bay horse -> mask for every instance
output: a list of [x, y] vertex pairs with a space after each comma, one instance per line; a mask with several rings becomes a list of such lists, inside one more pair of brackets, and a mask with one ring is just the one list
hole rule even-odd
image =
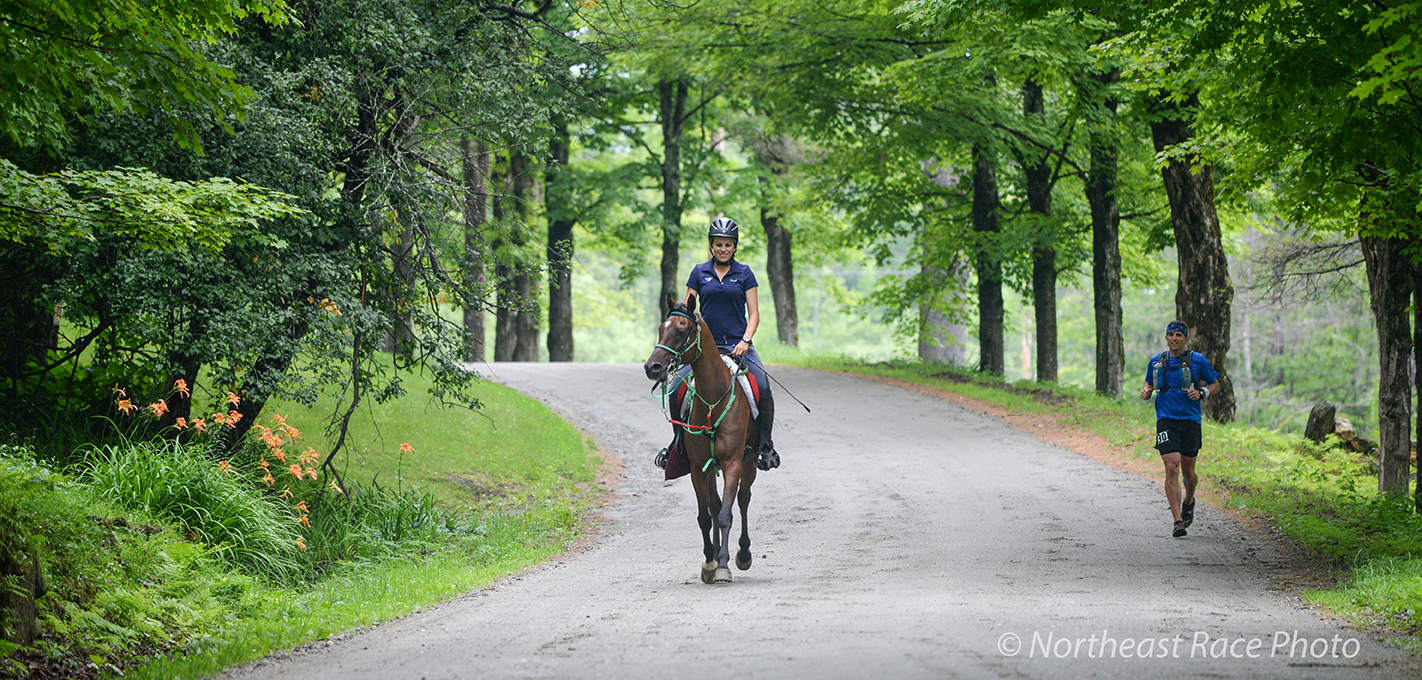
[[[665, 301], [669, 311], [660, 327], [656, 347], [644, 364], [645, 375], [654, 382], [666, 381], [682, 364], [691, 366], [696, 388], [686, 396], [693, 401], [690, 417], [684, 425], [682, 438], [691, 469], [690, 475], [698, 504], [698, 521], [703, 537], [705, 560], [701, 570], [701, 580], [706, 584], [730, 582], [729, 542], [733, 521], [731, 498], [735, 498], [740, 505], [741, 529], [736, 565], [739, 570], [749, 570], [752, 562], [747, 522], [747, 511], [757, 471], [753, 457], [747, 461], [747, 444], [758, 444], [758, 434], [755, 430], [747, 395], [719, 355], [710, 327], [695, 313], [696, 297], [689, 294], [684, 302], [678, 303], [669, 294]], [[718, 469], [723, 479], [721, 493], [714, 487]]]

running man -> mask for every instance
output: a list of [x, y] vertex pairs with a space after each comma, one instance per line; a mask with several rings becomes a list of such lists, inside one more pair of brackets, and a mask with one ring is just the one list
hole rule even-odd
[[[1167, 324], [1165, 340], [1169, 350], [1149, 359], [1145, 380], [1140, 392], [1141, 400], [1149, 400], [1153, 392], [1160, 392], [1155, 403], [1157, 419], [1156, 447], [1161, 455], [1165, 470], [1164, 489], [1174, 522], [1172, 533], [1174, 537], [1184, 537], [1194, 518], [1195, 492], [1197, 485], [1196, 458], [1202, 445], [1200, 401], [1219, 390], [1218, 374], [1204, 355], [1188, 350], [1188, 327], [1178, 319]], [[1184, 492], [1182, 497], [1180, 476], [1183, 470]]]

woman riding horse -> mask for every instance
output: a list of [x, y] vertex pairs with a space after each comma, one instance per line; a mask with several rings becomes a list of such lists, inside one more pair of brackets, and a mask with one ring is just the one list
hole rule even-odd
[[[760, 439], [757, 467], [762, 470], [769, 470], [779, 466], [780, 460], [771, 440], [774, 411], [774, 402], [761, 360], [752, 343], [752, 339], [759, 325], [757, 290], [758, 284], [750, 267], [734, 259], [738, 244], [738, 224], [730, 218], [720, 217], [712, 221], [708, 231], [711, 259], [693, 268], [687, 282], [688, 295], [696, 295], [700, 301], [701, 315], [711, 331], [719, 352], [739, 359], [756, 381], [759, 393], [759, 415], [755, 420]], [[654, 461], [658, 467], [665, 467], [667, 453], [675, 447], [682, 430], [673, 424], [674, 436], [672, 445], [661, 450]], [[677, 373], [668, 386], [668, 393], [675, 395], [691, 370], [687, 365]]]

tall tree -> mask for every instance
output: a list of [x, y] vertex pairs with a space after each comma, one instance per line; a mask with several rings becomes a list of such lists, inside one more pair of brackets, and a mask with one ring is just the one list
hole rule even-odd
[[[1053, 172], [1049, 153], [1038, 149], [1030, 149], [1019, 154], [1019, 162], [1022, 166], [1025, 178], [1028, 211], [1037, 222], [1033, 230], [1040, 238], [1032, 247], [1032, 292], [1036, 333], [1036, 376], [1038, 381], [1057, 382], [1057, 323], [1056, 316], [1057, 254], [1054, 241], [1055, 231], [1050, 224], [1053, 181]], [[1030, 74], [1022, 85], [1022, 99], [1023, 115], [1027, 124], [1040, 126], [1040, 120], [1045, 114], [1044, 92], [1041, 85]]]
[[[683, 201], [681, 148], [683, 135], [687, 121], [688, 81], [683, 77], [660, 79], [656, 85], [658, 100], [658, 120], [661, 125], [663, 154], [660, 165], [662, 201], [661, 208], [662, 221], [659, 300], [679, 299], [682, 286], [678, 261], [682, 228]], [[663, 315], [669, 310], [662, 309]]]
[[560, 119], [554, 121], [550, 143], [550, 158], [545, 173], [545, 203], [548, 226], [547, 243], [547, 257], [549, 276], [549, 295], [547, 347], [550, 361], [559, 362], [574, 361], [573, 325], [572, 284], [571, 276], [574, 247], [573, 231], [576, 221], [571, 212], [565, 185], [569, 179], [565, 173], [569, 162], [569, 135], [566, 122]]
[[1108, 88], [1119, 79], [1119, 70], [1091, 70], [1080, 76], [1081, 99], [1084, 103], [1088, 129], [1089, 164], [1084, 183], [1084, 191], [1090, 208], [1092, 229], [1092, 276], [1096, 342], [1095, 365], [1095, 391], [1111, 397], [1121, 397], [1124, 380], [1124, 340], [1121, 296], [1120, 213], [1117, 192], [1120, 154], [1115, 122], [1118, 102]]
[[1161, 174], [1170, 205], [1178, 262], [1176, 316], [1191, 328], [1191, 347], [1205, 356], [1220, 374], [1220, 389], [1203, 404], [1204, 413], [1218, 422], [1231, 422], [1235, 413], [1235, 397], [1226, 362], [1230, 345], [1231, 311], [1234, 292], [1230, 278], [1215, 201], [1213, 166], [1190, 149], [1195, 111], [1199, 106], [1198, 93], [1191, 92], [1183, 95], [1161, 94], [1151, 102], [1153, 117], [1151, 128], [1156, 151], [1166, 158]]
[[463, 320], [466, 339], [464, 360], [474, 362], [485, 361], [486, 328], [485, 324], [486, 264], [489, 254], [489, 245], [485, 232], [488, 215], [488, 184], [490, 157], [482, 141], [466, 136], [461, 140], [464, 198], [463, 213], [464, 221], [463, 286], [465, 293], [463, 303]]
[[978, 282], [979, 338], [980, 347], [979, 370], [1001, 377], [1005, 371], [1004, 312], [1001, 260], [995, 255], [998, 247], [997, 236], [1000, 231], [999, 213], [1000, 207], [997, 178], [997, 160], [994, 152], [983, 145], [975, 145], [973, 149], [972, 226], [983, 242], [974, 264]]

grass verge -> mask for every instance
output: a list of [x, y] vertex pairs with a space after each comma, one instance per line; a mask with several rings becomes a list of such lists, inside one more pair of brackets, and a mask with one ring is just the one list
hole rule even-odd
[[[1267, 520], [1336, 570], [1339, 586], [1305, 592], [1304, 598], [1326, 606], [1362, 627], [1395, 632], [1394, 643], [1407, 648], [1422, 649], [1422, 514], [1414, 513], [1410, 498], [1382, 497], [1377, 491], [1377, 466], [1374, 457], [1308, 441], [1304, 437], [1237, 425], [1204, 424], [1205, 455], [1200, 458], [1201, 489], [1196, 492], [1223, 506]], [[890, 378], [983, 401], [1012, 412], [1047, 416], [1065, 427], [1099, 436], [1122, 462], [1153, 463], [1159, 457], [1153, 449], [1154, 415], [1152, 405], [1134, 398], [1109, 399], [1089, 391], [1026, 381], [1009, 383], [960, 368], [909, 361], [867, 363], [848, 358], [811, 355], [771, 343], [760, 351], [769, 363]]]
[[[337, 458], [346, 482], [346, 495], [314, 495], [324, 488], [312, 482], [291, 498], [279, 492], [293, 487], [280, 466], [276, 485], [258, 480], [266, 454], [234, 451], [230, 457], [198, 445], [140, 442], [90, 448], [74, 468], [56, 472], [23, 446], [0, 446], [0, 556], [17, 565], [37, 554], [50, 587], [38, 601], [41, 637], [31, 646], [0, 643], [0, 677], [93, 677], [110, 673], [143, 678], [199, 677], [307, 641], [399, 616], [490, 583], [562, 551], [578, 535], [599, 460], [590, 441], [538, 403], [496, 384], [479, 385], [482, 413], [440, 406], [424, 398], [424, 379], [405, 376], [410, 395], [363, 411], [349, 433], [356, 441], [348, 459]], [[293, 431], [304, 430], [299, 446], [322, 447], [320, 410], [273, 403], [264, 411], [269, 426], [280, 412]], [[264, 558], [279, 554], [280, 566]]]

